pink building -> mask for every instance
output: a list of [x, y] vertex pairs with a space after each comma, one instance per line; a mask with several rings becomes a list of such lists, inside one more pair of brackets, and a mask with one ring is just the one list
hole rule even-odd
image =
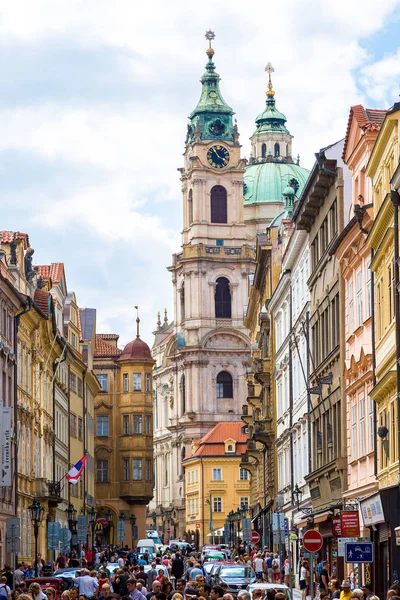
[[[347, 478], [347, 489], [343, 496], [349, 501], [370, 496], [377, 488], [374, 459], [376, 443], [374, 401], [368, 396], [373, 384], [372, 361], [372, 319], [370, 251], [366, 243], [367, 234], [370, 229], [373, 217], [372, 197], [372, 183], [364, 174], [372, 148], [385, 115], [385, 110], [370, 110], [358, 105], [351, 107], [342, 158], [352, 173], [352, 201], [347, 225], [340, 235], [335, 244], [334, 252], [341, 265], [345, 298], [345, 335], [343, 351], [345, 362], [343, 366], [344, 390], [347, 412], [347, 453], [348, 457]], [[360, 513], [360, 525], [363, 530], [363, 521]]]

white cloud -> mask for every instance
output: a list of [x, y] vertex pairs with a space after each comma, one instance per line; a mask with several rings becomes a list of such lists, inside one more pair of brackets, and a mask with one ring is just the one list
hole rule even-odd
[[[210, 27], [216, 30], [215, 61], [222, 78], [221, 88], [226, 101], [236, 110], [244, 155], [248, 154], [248, 138], [254, 129], [254, 119], [262, 109], [266, 90], [265, 63], [270, 59], [275, 66], [274, 83], [278, 108], [286, 114], [290, 131], [295, 135], [294, 152], [301, 154], [302, 164], [311, 167], [316, 150], [344, 136], [349, 106], [366, 99], [355, 76], [361, 68], [361, 83], [369, 97], [385, 107], [397, 98], [400, 69], [400, 53], [395, 46], [391, 55], [373, 64], [362, 45], [367, 38], [380, 30], [400, 5], [400, 0], [387, 0], [384, 4], [371, 0], [320, 0], [268, 2], [256, 0], [246, 5], [240, 0], [232, 0], [229, 5], [216, 3], [198, 5], [178, 0], [139, 3], [128, 0], [14, 0], [3, 5], [0, 14], [0, 45], [28, 52], [31, 46], [40, 44], [50, 58], [57, 44], [74, 49], [74, 57], [92, 50], [104, 50], [113, 58], [115, 80], [128, 84], [129, 96], [106, 99], [85, 96], [67, 80], [63, 101], [50, 97], [38, 102], [31, 87], [21, 89], [19, 99], [13, 106], [3, 102], [0, 111], [0, 150], [3, 154], [20, 152], [46, 162], [54, 169], [72, 166], [89, 173], [79, 190], [66, 178], [61, 194], [49, 183], [39, 192], [20, 178], [11, 192], [2, 192], [2, 202], [11, 200], [21, 207], [19, 230], [27, 223], [35, 247], [35, 227], [45, 227], [62, 235], [80, 224], [98, 243], [98, 264], [113, 282], [109, 290], [100, 289], [95, 274], [89, 283], [79, 281], [79, 265], [71, 264], [68, 280], [79, 282], [78, 297], [84, 304], [98, 303], [100, 327], [126, 329], [131, 318], [131, 304], [123, 294], [138, 295], [149, 315], [170, 304], [171, 288], [165, 267], [170, 264], [170, 254], [179, 249], [179, 222], [168, 221], [160, 207], [180, 206], [180, 182], [176, 168], [181, 165], [187, 115], [194, 108], [200, 93], [199, 81], [206, 61], [204, 31]], [[132, 277], [116, 281], [111, 267], [99, 258], [123, 242], [132, 252], [119, 257]], [[139, 288], [137, 278], [141, 272], [136, 263], [144, 264], [149, 275]], [[27, 200], [35, 202], [35, 217], [28, 219], [25, 209]], [[109, 78], [104, 77], [104, 96], [109, 98]], [[113, 293], [116, 298], [111, 316], [108, 311]], [[92, 73], [86, 73], [89, 87]], [[154, 297], [154, 278], [158, 294]], [[90, 176], [91, 170], [100, 174]]]

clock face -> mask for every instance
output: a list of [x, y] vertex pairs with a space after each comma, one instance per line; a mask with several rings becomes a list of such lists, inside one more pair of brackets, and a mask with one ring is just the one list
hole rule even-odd
[[223, 146], [219, 145], [215, 145], [208, 150], [207, 155], [207, 161], [210, 166], [214, 168], [221, 169], [227, 166], [230, 160], [230, 156], [228, 150]]

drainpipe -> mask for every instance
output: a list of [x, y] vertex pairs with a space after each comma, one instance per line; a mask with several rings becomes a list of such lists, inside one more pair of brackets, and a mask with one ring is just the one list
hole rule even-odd
[[[292, 346], [289, 341], [289, 408], [290, 412], [289, 417], [290, 439], [290, 449], [291, 479], [290, 483], [292, 491], [294, 488], [294, 474], [293, 469], [294, 465], [293, 448], [293, 434], [292, 430], [293, 422], [293, 376], [292, 369], [293, 367], [292, 362], [293, 358], [292, 353]], [[292, 287], [290, 283], [289, 310], [289, 335], [291, 333], [293, 325], [292, 302]], [[289, 340], [291, 340], [291, 334]]]
[[[371, 339], [372, 347], [372, 381], [373, 389], [376, 385], [376, 344], [375, 327], [376, 323], [375, 308], [375, 293], [374, 289], [375, 277], [374, 272], [375, 271], [371, 270], [371, 311], [372, 323], [371, 321], [372, 331]], [[374, 474], [376, 478], [378, 471], [378, 457], [377, 452], [375, 447], [377, 439], [377, 408], [375, 400], [373, 403], [374, 427]], [[371, 248], [371, 263], [374, 258], [374, 250], [375, 249]]]
[[397, 404], [398, 426], [398, 446], [397, 450], [399, 465], [399, 485], [400, 483], [400, 462], [399, 458], [400, 446], [400, 373], [400, 317], [399, 294], [399, 227], [399, 214], [400, 194], [395, 190], [391, 190], [390, 194], [394, 213], [394, 297], [395, 319], [395, 333], [396, 355], [396, 370]]

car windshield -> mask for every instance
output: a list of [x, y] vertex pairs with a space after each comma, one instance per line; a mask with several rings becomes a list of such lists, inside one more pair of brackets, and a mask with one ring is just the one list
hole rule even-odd
[[211, 573], [210, 572], [213, 568], [214, 567], [214, 563], [213, 562], [209, 562], [204, 565], [204, 569], [205, 569], [207, 573]]
[[227, 568], [222, 567], [220, 571], [219, 576], [224, 579], [235, 578], [250, 578], [254, 576], [253, 570], [249, 567], [244, 567], [237, 566], [233, 567]]

